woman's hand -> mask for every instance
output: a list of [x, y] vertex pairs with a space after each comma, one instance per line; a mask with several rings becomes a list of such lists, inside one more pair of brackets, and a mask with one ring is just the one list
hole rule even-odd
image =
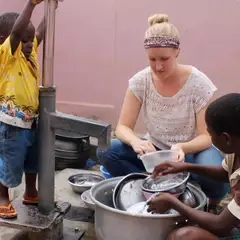
[[133, 141], [132, 140], [131, 145], [133, 149], [137, 154], [142, 155], [146, 153], [156, 151], [156, 150], [153, 144], [149, 141], [147, 140], [137, 139]]
[[187, 169], [187, 164], [183, 162], [166, 161], [162, 163], [161, 163], [157, 166], [154, 169], [152, 174], [152, 178], [154, 179], [158, 176], [169, 174], [172, 174], [186, 171]]
[[156, 197], [152, 199], [148, 202], [148, 207], [147, 211], [150, 212], [163, 214], [167, 212], [167, 211], [171, 209], [173, 204], [172, 204], [176, 199], [177, 198], [171, 195], [172, 194], [164, 193], [160, 193], [159, 196]]
[[172, 144], [171, 150], [174, 150], [178, 152], [178, 160], [176, 161], [183, 162], [184, 162], [185, 156], [185, 154], [180, 144], [174, 144], [173, 146]]

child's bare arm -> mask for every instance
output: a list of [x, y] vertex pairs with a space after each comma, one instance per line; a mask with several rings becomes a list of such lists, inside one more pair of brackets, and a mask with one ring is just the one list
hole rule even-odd
[[44, 0], [28, 0], [28, 1], [24, 9], [16, 21], [13, 27], [12, 31], [10, 35], [10, 39], [12, 54], [14, 54], [18, 47], [20, 43], [24, 33], [27, 28], [31, 18], [32, 14], [33, 11], [36, 5], [43, 1]]
[[186, 205], [179, 201], [178, 202], [176, 201], [174, 208], [177, 211], [181, 214], [185, 216], [190, 220], [196, 223], [201, 227], [219, 236], [223, 236], [229, 233], [236, 225], [239, 221], [229, 210], [228, 208], [225, 208], [220, 215], [217, 215], [194, 209]]
[[43, 40], [45, 29], [45, 18], [43, 18], [38, 27], [36, 32], [36, 36], [38, 45], [39, 46]]
[[189, 220], [194, 223], [198, 225], [202, 228], [209, 231], [214, 234], [218, 236], [223, 236], [229, 233], [236, 225], [240, 220], [234, 216], [226, 207], [220, 215], [216, 215], [202, 211], [200, 211], [190, 207], [183, 203], [175, 197], [169, 194], [160, 194], [159, 196], [149, 202], [149, 211], [153, 211], [163, 213], [170, 209], [174, 209]]
[[[44, 16], [38, 27], [36, 33], [36, 37], [38, 42], [38, 46], [40, 45], [43, 40], [45, 31], [45, 26], [46, 28], [45, 23], [45, 19]], [[54, 0], [56, 1], [55, 5], [56, 3], [56, 10], [58, 6], [58, 0]]]
[[197, 164], [185, 163], [177, 162], [167, 161], [163, 163], [162, 163], [155, 167], [155, 168], [153, 172], [153, 176], [154, 178], [159, 175], [167, 175], [165, 174], [173, 173], [184, 172], [184, 171], [193, 173], [207, 177], [211, 178], [212, 179], [225, 182], [229, 182], [228, 176], [228, 172], [221, 166], [208, 166]]
[[211, 166], [207, 166], [199, 164], [189, 164], [189, 172], [193, 173], [210, 178], [214, 180], [220, 181], [223, 182], [229, 182], [229, 178], [228, 173], [221, 165], [219, 166], [215, 165]]

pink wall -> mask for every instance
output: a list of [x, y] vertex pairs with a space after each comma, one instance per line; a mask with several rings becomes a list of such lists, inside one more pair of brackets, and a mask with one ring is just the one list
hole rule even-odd
[[[58, 89], [57, 96], [58, 110], [84, 116], [94, 116], [111, 122], [115, 124], [118, 117], [128, 80], [135, 72], [145, 67], [147, 63], [143, 47], [143, 38], [144, 32], [147, 27], [147, 18], [151, 13], [161, 12], [169, 14], [170, 19], [179, 29], [181, 36], [181, 62], [194, 65], [206, 73], [219, 88], [219, 95], [230, 91], [240, 91], [240, 83], [238, 74], [240, 50], [240, 28], [239, 1], [204, 0], [200, 1], [184, 0], [173, 0], [165, 1], [153, 0], [149, 1], [127, 0], [102, 1], [90, 0], [86, 1], [72, 0], [65, 0], [59, 7], [57, 17], [55, 63], [55, 83]], [[24, 0], [2, 0], [0, 4], [1, 11], [18, 9]], [[43, 12], [42, 7], [36, 11], [33, 22], [38, 23]]]
[[22, 9], [22, 5], [23, 1], [21, 0], [15, 1], [17, 0], [1, 0], [0, 3], [0, 13], [2, 13], [10, 11], [20, 11]]

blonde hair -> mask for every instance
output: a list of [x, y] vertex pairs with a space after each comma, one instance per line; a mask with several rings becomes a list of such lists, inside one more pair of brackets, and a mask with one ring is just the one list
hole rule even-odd
[[177, 29], [173, 24], [169, 23], [168, 15], [164, 14], [153, 14], [155, 15], [151, 15], [148, 19], [149, 27], [146, 32], [145, 34], [145, 38], [160, 36], [169, 36], [177, 38], [179, 41], [179, 33]]

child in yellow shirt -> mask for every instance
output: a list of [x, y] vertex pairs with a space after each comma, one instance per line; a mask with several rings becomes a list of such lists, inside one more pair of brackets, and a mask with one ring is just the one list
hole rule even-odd
[[21, 14], [13, 13], [6, 13], [0, 16], [0, 218], [13, 218], [18, 215], [9, 200], [8, 188], [12, 188], [17, 186], [21, 183], [23, 172], [25, 172], [26, 186], [25, 193], [23, 199], [24, 203], [38, 203], [38, 195], [36, 187], [36, 180], [38, 163], [37, 158], [36, 138], [37, 130], [36, 121], [38, 116], [39, 98], [38, 82], [39, 78], [39, 69], [37, 59], [37, 49], [42, 40], [44, 29], [44, 20], [39, 26], [36, 32], [34, 27], [30, 20], [33, 11], [36, 5], [44, 0], [29, 0]]

